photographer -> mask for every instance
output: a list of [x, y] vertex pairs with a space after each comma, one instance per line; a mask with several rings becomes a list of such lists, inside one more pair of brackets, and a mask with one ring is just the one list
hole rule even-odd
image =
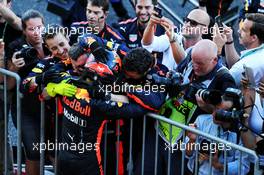
[[[22, 80], [24, 79], [36, 65], [39, 60], [44, 58], [49, 55], [50, 52], [45, 48], [41, 35], [41, 33], [44, 27], [44, 20], [42, 15], [37, 11], [33, 10], [29, 10], [23, 14], [21, 20], [22, 20], [23, 36], [9, 44], [7, 54], [6, 56], [8, 60], [8, 70], [18, 73]], [[40, 103], [37, 95], [24, 95], [21, 101], [22, 131], [22, 137], [23, 143], [25, 147], [26, 157], [26, 170], [27, 174], [39, 174], [39, 153], [33, 153], [33, 142], [37, 143], [40, 137], [37, 132], [28, 132], [31, 131], [39, 131], [40, 119], [35, 115], [40, 114]], [[16, 95], [14, 94], [12, 101], [11, 110], [14, 123], [16, 127]], [[14, 78], [9, 78], [9, 87], [14, 89], [16, 83]]]
[[[209, 171], [210, 167], [209, 159], [210, 151], [212, 154], [212, 167], [213, 165], [212, 174], [223, 174], [224, 168], [224, 152], [227, 151], [227, 162], [226, 173], [231, 175], [232, 174], [236, 175], [239, 171], [238, 169], [240, 164], [239, 160], [240, 152], [231, 148], [231, 147], [226, 146], [226, 150], [224, 150], [224, 143], [218, 143], [207, 140], [201, 136], [197, 137], [194, 133], [188, 132], [186, 139], [187, 144], [186, 147], [186, 154], [188, 159], [188, 174], [194, 173], [195, 161], [195, 150], [199, 148], [198, 159], [198, 175], [207, 175]], [[194, 124], [189, 125], [199, 130], [209, 134], [233, 143], [242, 145], [238, 134], [233, 130], [236, 130], [233, 123], [238, 121], [234, 117], [232, 120], [231, 116], [226, 117], [222, 115], [221, 110], [232, 110], [235, 106], [232, 99], [231, 101], [226, 99], [224, 94], [224, 100], [217, 107], [213, 114], [206, 114], [198, 116]], [[249, 170], [249, 162], [248, 155], [244, 154], [243, 153], [241, 161], [241, 174], [246, 175]], [[235, 96], [235, 98], [240, 98], [239, 96]], [[198, 143], [198, 148], [196, 146]], [[232, 88], [227, 89], [231, 90]], [[198, 139], [198, 142], [195, 141]]]
[[[174, 72], [171, 78], [176, 78], [176, 80], [172, 80], [172, 84], [168, 83], [168, 88], [171, 98], [167, 101], [165, 103], [160, 110], [160, 114], [172, 120], [183, 124], [187, 124], [194, 121], [199, 114], [212, 113], [215, 109], [217, 104], [221, 102], [221, 96], [227, 87], [235, 87], [235, 83], [228, 70], [219, 63], [217, 57], [217, 48], [216, 44], [209, 40], [200, 40], [193, 48], [188, 55], [178, 66], [177, 71], [183, 75], [181, 76], [176, 76]], [[165, 150], [165, 146], [169, 144], [172, 149], [177, 145], [182, 136], [182, 130], [176, 127], [172, 127], [172, 131], [170, 135], [170, 124], [163, 122], [159, 122], [159, 159], [163, 159], [165, 160], [169, 150]], [[175, 149], [170, 155], [173, 163], [180, 162], [181, 156], [181, 152], [179, 149]], [[171, 170], [172, 171], [180, 173], [180, 165], [178, 165], [177, 169]], [[208, 96], [210, 98], [203, 98]], [[151, 143], [154, 144], [153, 140]], [[176, 81], [177, 79], [181, 80]]]
[[218, 102], [209, 103], [205, 101], [202, 97], [196, 94], [197, 89], [202, 89], [215, 90], [220, 92], [220, 94], [223, 94], [226, 88], [231, 87], [235, 87], [235, 83], [234, 80], [225, 67], [218, 61], [217, 52], [217, 47], [215, 43], [209, 40], [201, 40], [195, 45], [191, 51], [183, 61], [178, 65], [177, 71], [183, 74], [183, 80], [182, 84], [191, 84], [182, 92], [188, 96], [184, 96], [190, 99], [187, 100], [193, 101], [196, 105], [197, 104], [200, 109], [207, 113], [212, 113], [215, 107]]

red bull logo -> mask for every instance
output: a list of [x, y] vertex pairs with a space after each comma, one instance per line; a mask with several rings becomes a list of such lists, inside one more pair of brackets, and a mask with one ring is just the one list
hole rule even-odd
[[[83, 115], [88, 116], [90, 116], [91, 109], [89, 105], [90, 101], [90, 99], [88, 91], [84, 89], [77, 89], [76, 95], [75, 96], [76, 98], [72, 100], [69, 100], [65, 95], [63, 98], [64, 103], [72, 109]], [[82, 106], [80, 101], [78, 100], [85, 100], [87, 102], [85, 106]]]

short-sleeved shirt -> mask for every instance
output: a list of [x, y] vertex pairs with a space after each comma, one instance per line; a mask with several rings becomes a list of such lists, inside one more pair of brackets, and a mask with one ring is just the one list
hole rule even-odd
[[[118, 30], [121, 35], [125, 38], [125, 41], [128, 47], [128, 48], [133, 49], [138, 47], [142, 47], [141, 42], [143, 36], [144, 30], [138, 23], [138, 18], [134, 18], [124, 21], [121, 22], [120, 21]], [[164, 34], [165, 33], [165, 29], [159, 25], [158, 24], [155, 32], [155, 36], [159, 36]]]
[[[142, 44], [142, 46], [150, 52], [156, 51], [157, 52], [163, 52], [163, 55], [162, 64], [169, 68], [169, 70], [176, 69], [177, 65], [174, 59], [172, 51], [169, 40], [168, 36], [164, 34], [165, 35], [158, 36], [154, 36], [153, 42], [149, 45], [146, 45]], [[182, 36], [177, 34], [175, 34], [178, 41], [183, 48], [182, 40]]]
[[[237, 135], [235, 132], [231, 132], [227, 130], [223, 130], [223, 128], [219, 125], [215, 124], [213, 121], [213, 116], [209, 114], [206, 114], [198, 116], [195, 122], [197, 129], [201, 131], [225, 140], [235, 144], [237, 143]], [[227, 153], [227, 171], [229, 175], [233, 174], [234, 175], [238, 174], [238, 170], [240, 162], [239, 161], [239, 151], [231, 148], [226, 147]], [[242, 155], [241, 164], [242, 162], [241, 167], [242, 167], [241, 171], [241, 175], [246, 175], [249, 170], [249, 162], [248, 155], [244, 154]], [[209, 161], [203, 161], [199, 166], [199, 175], [207, 175], [210, 169], [210, 166]], [[193, 153], [189, 158], [189, 160], [187, 166], [188, 167], [190, 171], [194, 171], [195, 153]], [[219, 156], [219, 162], [223, 164], [224, 164], [224, 154], [223, 150], [218, 150], [220, 155]], [[212, 168], [212, 173], [215, 175], [219, 175], [224, 173], [214, 168]], [[199, 135], [198, 142], [199, 143], [201, 143], [203, 139], [207, 139]], [[241, 143], [240, 141], [240, 145], [242, 145]]]

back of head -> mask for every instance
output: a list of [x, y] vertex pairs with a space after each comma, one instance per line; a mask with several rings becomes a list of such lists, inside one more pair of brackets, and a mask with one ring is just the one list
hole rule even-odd
[[253, 25], [250, 30], [251, 35], [255, 35], [257, 36], [260, 43], [258, 44], [263, 44], [264, 42], [264, 14], [258, 13], [248, 13], [250, 14], [246, 14], [246, 19], [253, 22]]
[[27, 11], [22, 15], [21, 19], [22, 23], [22, 27], [24, 31], [25, 30], [27, 26], [26, 27], [26, 22], [31, 19], [34, 18], [39, 18], [41, 19], [43, 24], [44, 24], [44, 18], [42, 14], [38, 11], [31, 9]]
[[154, 65], [155, 59], [151, 54], [150, 52], [143, 48], [135, 48], [137, 49], [132, 49], [125, 57], [122, 62], [122, 66], [124, 70], [124, 71], [135, 72], [140, 74], [144, 74], [146, 72]]
[[69, 57], [73, 60], [77, 61], [78, 58], [82, 55], [86, 53], [84, 49], [77, 43], [76, 43], [72, 45], [69, 51]]

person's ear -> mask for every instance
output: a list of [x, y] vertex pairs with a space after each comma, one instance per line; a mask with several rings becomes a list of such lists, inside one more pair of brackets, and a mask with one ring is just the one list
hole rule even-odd
[[255, 42], [257, 39], [258, 41], [258, 38], [256, 34], [255, 34], [251, 36], [252, 41]]
[[106, 19], [109, 14], [109, 11], [105, 11], [104, 13], [105, 19]]
[[218, 61], [218, 58], [216, 56], [214, 59], [213, 57], [213, 61], [216, 65]]

